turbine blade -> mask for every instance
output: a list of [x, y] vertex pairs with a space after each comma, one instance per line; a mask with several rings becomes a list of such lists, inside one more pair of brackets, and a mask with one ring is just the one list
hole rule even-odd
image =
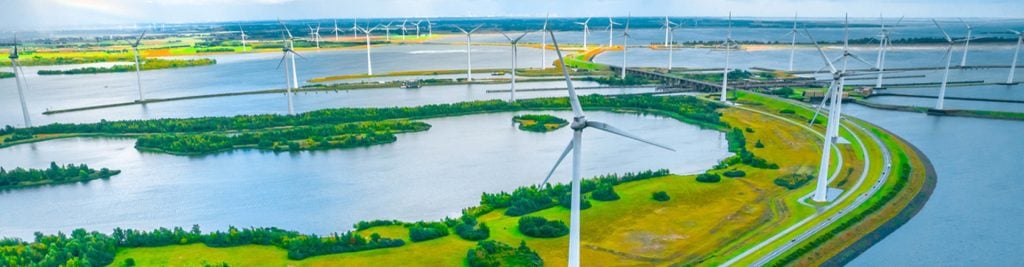
[[824, 62], [827, 64], [833, 74], [837, 72], [837, 70], [830, 60], [828, 58], [816, 41], [806, 29], [803, 30], [807, 38], [810, 39], [817, 49]]
[[815, 112], [810, 121], [808, 122], [809, 126], [812, 126], [814, 122], [815, 122], [818, 115], [820, 113], [828, 99], [832, 93], [832, 90], [835, 84], [835, 80], [834, 80], [832, 81], [831, 81], [829, 86], [827, 90], [823, 96], [822, 101], [815, 110]]
[[137, 47], [141, 42], [141, 41], [144, 37], [146, 33], [146, 30], [144, 30], [140, 36], [137, 39], [133, 46], [133, 47]]
[[584, 115], [573, 85], [568, 73], [568, 69], [554, 35], [553, 31], [548, 30], [549, 33], [552, 39], [552, 42], [558, 56], [559, 60], [566, 83], [571, 107], [574, 113], [575, 117], [583, 117]]
[[279, 62], [279, 63], [275, 69], [280, 69], [280, 68], [283, 64], [285, 62], [286, 56], [287, 55], [283, 55], [280, 61]]
[[469, 32], [471, 33], [476, 31], [482, 27], [483, 26], [485, 25], [481, 24], [479, 25]]
[[870, 63], [856, 55], [851, 53], [848, 54], [848, 55], [856, 60], [869, 66], [874, 66], [874, 64]]
[[306, 59], [306, 58], [297, 52], [294, 51], [294, 50], [290, 50], [288, 51], [299, 57], [302, 59]]
[[948, 43], [952, 43], [953, 41], [951, 38], [937, 22], [936, 20], [932, 19], [933, 22], [939, 29], [943, 34]]
[[[469, 32], [468, 32], [462, 28], [456, 25], [453, 25], [454, 27], [465, 34], [469, 34]], [[403, 29], [404, 27], [404, 21], [403, 23]]]
[[676, 150], [667, 146], [648, 140], [635, 136], [622, 130], [602, 122], [596, 121], [587, 121], [586, 124], [587, 127], [592, 127], [603, 131], [622, 136], [628, 138], [651, 145], [664, 149], [675, 152]]
[[549, 180], [553, 174], [554, 171], [558, 168], [560, 164], [574, 148], [574, 142], [575, 140], [569, 142], [565, 149], [549, 172], [546, 177], [541, 184], [542, 186], [548, 183]]
[[515, 38], [516, 39], [512, 42], [518, 43], [522, 38], [526, 36], [528, 32], [523, 32], [525, 33], [522, 33], [519, 37]]
[[502, 31], [503, 32], [500, 32], [505, 38], [511, 42], [514, 40], [506, 34], [506, 33]]

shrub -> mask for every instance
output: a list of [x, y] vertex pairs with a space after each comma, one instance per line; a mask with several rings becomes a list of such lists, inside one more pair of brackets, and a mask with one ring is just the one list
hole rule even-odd
[[734, 178], [741, 177], [745, 177], [746, 173], [744, 171], [740, 170], [729, 170], [731, 171], [726, 171], [722, 173], [722, 175], [727, 177]]
[[798, 188], [802, 186], [815, 177], [809, 174], [798, 174], [794, 173], [776, 178], [774, 181], [775, 184], [786, 188], [791, 190]]
[[541, 238], [551, 238], [563, 236], [569, 234], [569, 229], [563, 221], [555, 220], [550, 221], [542, 217], [528, 216], [520, 217], [518, 228], [520, 232], [527, 236]]
[[668, 201], [670, 198], [668, 194], [664, 191], [657, 191], [652, 194], [652, 198], [657, 201], [662, 202]]
[[696, 179], [698, 182], [707, 183], [716, 183], [720, 181], [721, 177], [717, 174], [708, 173], [704, 173], [697, 176]]
[[754, 130], [752, 128], [748, 127], [744, 130], [748, 133], [754, 133]]
[[449, 234], [448, 226], [443, 223], [437, 222], [426, 223], [424, 222], [419, 222], [409, 226], [410, 240], [414, 242], [418, 242], [430, 240], [446, 236]]
[[755, 144], [755, 148], [763, 148], [765, 147], [763, 143], [762, 144], [761, 140], [757, 140]]
[[[568, 192], [564, 194], [559, 198], [559, 205], [563, 207], [568, 209], [571, 208], [571, 192]], [[591, 204], [587, 198], [581, 196], [580, 210], [585, 210], [591, 208]]]
[[779, 111], [779, 113], [784, 114], [795, 114], [795, 111], [790, 109], [783, 109]]
[[485, 239], [489, 238], [489, 229], [484, 222], [478, 224], [476, 218], [469, 216], [464, 215], [459, 221], [458, 219], [455, 227], [455, 231], [457, 235], [464, 240], [473, 241], [485, 240]]
[[467, 258], [468, 266], [475, 267], [517, 266], [527, 267], [543, 266], [544, 264], [540, 256], [534, 251], [527, 247], [523, 240], [518, 248], [514, 248], [506, 244], [497, 241], [490, 240], [478, 242], [476, 247], [468, 249]]
[[593, 199], [601, 201], [612, 201], [620, 199], [620, 196], [614, 191], [614, 187], [609, 185], [599, 187], [599, 188], [593, 191], [591, 195]]

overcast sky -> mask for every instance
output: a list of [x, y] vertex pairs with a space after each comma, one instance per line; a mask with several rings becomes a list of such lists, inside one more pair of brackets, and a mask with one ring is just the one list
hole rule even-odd
[[844, 12], [849, 12], [852, 17], [877, 17], [883, 10], [886, 16], [938, 17], [1024, 18], [1024, 3], [1020, 0], [868, 0], [864, 1], [842, 0], [578, 0], [572, 1], [556, 0], [279, 0], [0, 0], [0, 30], [24, 30], [50, 28], [64, 26], [76, 26], [164, 22], [168, 23], [273, 19], [279, 17], [283, 19], [373, 17], [398, 17], [529, 16], [542, 17], [547, 11], [556, 17], [604, 16], [624, 16], [629, 11], [635, 16], [724, 16], [731, 10], [736, 16], [753, 17], [789, 17], [797, 10], [802, 16], [825, 17], [841, 17]]

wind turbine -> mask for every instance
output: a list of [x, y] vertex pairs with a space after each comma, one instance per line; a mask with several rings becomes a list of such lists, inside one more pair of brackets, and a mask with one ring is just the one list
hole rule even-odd
[[726, 51], [725, 58], [725, 65], [723, 70], [722, 89], [720, 95], [720, 102], [727, 102], [726, 92], [727, 94], [727, 88], [729, 68], [729, 64], [731, 49], [735, 44], [731, 37], [732, 15], [731, 17], [731, 10], [729, 13], [727, 33], [725, 41], [721, 44], [723, 45]]
[[471, 30], [467, 31], [457, 25], [453, 27], [455, 27], [466, 35], [467, 39], [467, 81], [472, 81], [472, 63], [471, 59], [472, 51], [471, 53], [472, 38], [472, 34], [484, 25], [481, 24]]
[[573, 131], [573, 137], [554, 165], [541, 185], [546, 185], [553, 173], [568, 154], [572, 151], [572, 166], [570, 228], [568, 266], [575, 267], [580, 266], [580, 220], [582, 152], [582, 139], [583, 129], [592, 128], [631, 139], [671, 151], [676, 151], [664, 145], [640, 138], [603, 122], [587, 120], [568, 73], [568, 69], [563, 58], [554, 35], [553, 31], [548, 31], [551, 37], [562, 68], [563, 77], [566, 81], [570, 104], [574, 114], [573, 122], [570, 127]]
[[377, 29], [377, 27], [374, 27], [369, 29], [363, 28], [358, 29], [363, 32], [365, 37], [366, 42], [367, 62], [367, 75], [372, 76], [373, 74], [372, 70], [371, 49], [371, 35], [372, 31]]
[[428, 33], [428, 38], [431, 37], [432, 37], [432, 26], [436, 24], [434, 23], [433, 23], [428, 19], [430, 18], [426, 18]]
[[408, 21], [408, 19], [404, 19], [401, 25], [400, 25], [402, 33], [402, 40], [404, 40], [406, 39], [407, 29], [406, 25]]
[[515, 102], [516, 100], [515, 96], [516, 88], [515, 89], [516, 81], [516, 70], [518, 67], [517, 63], [518, 49], [518, 44], [521, 39], [526, 36], [528, 32], [525, 32], [515, 38], [513, 38], [502, 32], [502, 35], [511, 43], [512, 51], [511, 88], [510, 102]]
[[335, 41], [336, 41], [340, 40], [339, 33], [343, 30], [338, 27], [337, 19], [335, 19], [334, 22], [334, 26], [332, 30], [335, 35]]
[[627, 19], [624, 30], [622, 35], [623, 37], [623, 63], [621, 68], [620, 79], [625, 80], [626, 74], [627, 62], [628, 40], [631, 37], [629, 33], [629, 27], [631, 19], [631, 14], [628, 14]]
[[673, 67], [674, 47], [674, 33], [678, 28], [682, 27], [682, 23], [673, 23], [674, 25], [670, 27], [670, 32], [669, 41], [667, 45], [669, 50], [668, 61], [668, 69], [669, 73], [671, 71]]
[[386, 34], [386, 41], [390, 41], [390, 34], [391, 26], [393, 23], [393, 21], [392, 21], [385, 25], [384, 24], [380, 24], [374, 28], [382, 28], [386, 31], [385, 36]]
[[296, 71], [295, 56], [303, 57], [293, 50], [293, 42], [294, 38], [287, 26], [282, 21], [278, 20], [284, 31], [287, 35], [287, 38], [282, 38], [283, 45], [282, 47], [283, 55], [277, 67], [279, 70], [282, 64], [286, 64], [285, 68], [286, 86], [286, 92], [288, 104], [288, 115], [294, 115], [293, 96], [293, 88], [298, 90], [297, 73]]
[[612, 17], [610, 17], [608, 18], [609, 22], [608, 30], [609, 34], [609, 38], [608, 47], [613, 47], [613, 35], [614, 25], [622, 25], [622, 24], [614, 22]]
[[1009, 75], [1006, 84], [1014, 84], [1014, 74], [1018, 59], [1018, 56], [1022, 45], [1022, 41], [1024, 41], [1024, 33], [1017, 31], [1011, 30], [1009, 31], [1018, 36], [1015, 51], [1009, 72]]
[[420, 36], [420, 24], [424, 21], [421, 20], [411, 23], [412, 24], [415, 26], [415, 30], [416, 36], [418, 39]]
[[311, 37], [315, 43], [316, 44], [316, 48], [319, 49], [320, 47], [320, 39], [319, 34], [320, 26], [318, 23], [318, 26], [314, 29], [311, 25], [307, 25], [310, 31]]
[[22, 71], [22, 66], [17, 64], [17, 37], [15, 34], [14, 39], [14, 47], [10, 51], [10, 67], [14, 72], [14, 83], [17, 84], [17, 99], [22, 102], [22, 115], [25, 119], [25, 127], [27, 128], [32, 127], [32, 118], [29, 117], [29, 105], [25, 101], [25, 91], [28, 91], [29, 84], [22, 81], [25, 77], [25, 72]]
[[350, 28], [349, 29], [353, 31], [353, 38], [358, 38], [358, 34], [360, 27], [359, 27], [357, 22], [357, 18], [353, 18], [353, 26]]
[[143, 90], [141, 80], [141, 72], [140, 55], [138, 50], [138, 46], [140, 45], [142, 40], [146, 33], [145, 29], [140, 35], [135, 42], [131, 44], [131, 46], [134, 52], [135, 65], [137, 77], [137, 82], [138, 88], [139, 98], [136, 102], [142, 102], [144, 99]]
[[828, 89], [823, 96], [823, 100], [811, 121], [812, 124], [816, 119], [817, 114], [824, 106], [827, 100], [830, 105], [827, 124], [824, 136], [822, 156], [819, 167], [816, 186], [812, 199], [817, 202], [826, 202], [831, 148], [836, 141], [841, 115], [841, 101], [843, 88], [845, 81], [846, 71], [845, 66], [841, 71], [837, 69], [821, 48], [805, 28], [805, 33], [815, 46], [826, 65], [832, 75], [832, 80]]
[[937, 21], [933, 19], [932, 21], [943, 34], [948, 44], [945, 54], [945, 58], [946, 64], [944, 70], [943, 78], [940, 87], [940, 89], [936, 104], [935, 109], [940, 110], [944, 109], [944, 101], [945, 93], [947, 86], [953, 46], [955, 45], [955, 41], [948, 35]]
[[583, 22], [574, 22], [575, 24], [582, 25], [583, 27], [583, 49], [585, 50], [587, 49], [588, 39], [588, 35], [590, 31], [589, 26], [589, 21], [592, 19], [589, 17]]
[[547, 48], [546, 41], [547, 34], [544, 33], [548, 30], [548, 24], [549, 14], [547, 14], [543, 26], [541, 30], [542, 38], [542, 48], [541, 46], [542, 54], [542, 60], [541, 69], [544, 70], [546, 69], [549, 63], [546, 60], [546, 52]]
[[784, 35], [791, 35], [791, 46], [789, 60], [788, 70], [793, 72], [794, 68], [794, 63], [796, 43], [796, 38], [799, 33], [797, 30], [797, 13], [794, 13], [794, 17], [793, 22], [792, 29]]
[[963, 23], [967, 29], [966, 36], [964, 40], [964, 49], [963, 54], [961, 60], [960, 67], [963, 68], [966, 66], [967, 57], [969, 48], [970, 41], [972, 37], [973, 26], [972, 28], [972, 26], [961, 19], [959, 19], [961, 23]]
[[246, 52], [246, 38], [247, 36], [244, 31], [241, 25], [239, 23], [240, 36], [241, 36], [242, 52]]
[[668, 46], [669, 44], [670, 38], [669, 36], [672, 29], [674, 25], [678, 25], [677, 24], [670, 21], [669, 20], [667, 16], [665, 16], [662, 24], [662, 28], [665, 30], [664, 37], [664, 46]]
[[[885, 28], [884, 19], [880, 13], [880, 19], [881, 31], [879, 41], [879, 51], [878, 56], [876, 60], [876, 68], [879, 72], [877, 76], [876, 84], [875, 88], [878, 89], [882, 88], [883, 79], [887, 52], [891, 46], [891, 38], [892, 30]], [[894, 25], [899, 25], [903, 19], [901, 16]]]

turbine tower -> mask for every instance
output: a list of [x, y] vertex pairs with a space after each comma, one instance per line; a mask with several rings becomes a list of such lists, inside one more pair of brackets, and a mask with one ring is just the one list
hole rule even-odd
[[353, 38], [358, 38], [358, 32], [360, 31], [360, 27], [359, 27], [357, 22], [357, 18], [354, 18], [353, 21], [353, 26], [350, 28], [349, 29], [353, 31]]
[[1022, 41], [1024, 41], [1024, 33], [1017, 31], [1011, 30], [1009, 31], [1018, 36], [1012, 63], [1010, 68], [1008, 78], [1006, 84], [1010, 85], [1015, 84], [1014, 79], [1014, 75], [1015, 69], [1017, 65], [1018, 57], [1022, 45]]
[[366, 42], [367, 62], [367, 75], [372, 76], [373, 74], [372, 68], [371, 49], [371, 35], [372, 31], [377, 30], [377, 26], [369, 29], [363, 28], [358, 29], [363, 32], [365, 37]]
[[587, 50], [588, 39], [588, 35], [590, 31], [589, 26], [589, 21], [592, 19], [589, 17], [583, 22], [575, 22], [575, 24], [582, 25], [583, 27], [583, 50]]
[[959, 19], [961, 23], [963, 23], [965, 26], [967, 30], [966, 32], [966, 36], [964, 40], [964, 49], [961, 60], [960, 65], [961, 69], [962, 68], [966, 67], [967, 58], [969, 47], [970, 41], [972, 37], [973, 26], [972, 28], [972, 26], [961, 19]]
[[19, 59], [17, 39], [15, 35], [13, 48], [10, 52], [9, 57], [15, 77], [14, 76], [17, 86], [19, 99], [24, 121], [24, 127], [28, 128], [32, 127], [31, 119], [29, 114], [25, 97], [25, 91], [27, 91], [27, 82], [24, 82], [25, 76], [19, 64]]
[[666, 16], [665, 15], [663, 23], [662, 21], [662, 27], [664, 30], [664, 46], [668, 46], [670, 41], [670, 31], [672, 31], [673, 26], [678, 25], [668, 20], [670, 19]]
[[797, 27], [797, 13], [794, 13], [794, 17], [793, 22], [792, 29], [784, 35], [791, 35], [791, 43], [789, 61], [788, 67], [788, 71], [794, 71], [794, 63], [796, 44], [796, 39], [798, 34]]
[[416, 36], [418, 39], [420, 36], [420, 24], [424, 21], [420, 20], [419, 21], [411, 23], [412, 24], [415, 26], [415, 30]]
[[610, 17], [608, 18], [609, 22], [608, 30], [609, 34], [609, 39], [608, 46], [609, 48], [614, 46], [613, 39], [614, 24], [615, 25], [622, 25], [622, 24], [614, 22], [612, 17]]
[[720, 102], [727, 102], [727, 96], [726, 98], [727, 90], [728, 78], [730, 57], [731, 53], [731, 48], [736, 44], [731, 38], [731, 31], [732, 21], [731, 10], [729, 13], [727, 33], [726, 38], [722, 45], [725, 49], [725, 65], [723, 70], [722, 89], [720, 95]]
[[[885, 28], [884, 19], [880, 13], [880, 19], [881, 31], [879, 37], [879, 49], [878, 56], [876, 60], [876, 68], [879, 72], [877, 78], [875, 88], [878, 89], [884, 88], [882, 86], [886, 60], [887, 52], [892, 45], [891, 40], [891, 36], [893, 31]], [[900, 17], [894, 25], [899, 25], [902, 21], [904, 17]]]
[[562, 72], [567, 85], [570, 103], [574, 116], [571, 126], [573, 130], [573, 137], [571, 141], [562, 153], [541, 185], [546, 184], [559, 165], [571, 151], [573, 155], [572, 160], [571, 203], [568, 266], [575, 267], [580, 266], [580, 222], [582, 151], [582, 139], [583, 129], [592, 128], [638, 141], [664, 149], [674, 151], [672, 148], [640, 138], [608, 124], [596, 121], [587, 121], [571, 80], [568, 73], [568, 69], [563, 58], [554, 35], [553, 31], [548, 31], [551, 37], [562, 68]]
[[408, 23], [408, 19], [404, 19], [400, 27], [402, 34], [402, 40], [406, 40], [407, 30], [406, 24]]
[[240, 24], [239, 23], [239, 27], [242, 47], [242, 52], [246, 52], [246, 39], [247, 35], [245, 34], [244, 30]]
[[428, 38], [431, 38], [432, 36], [432, 26], [436, 24], [434, 23], [433, 23], [428, 19], [430, 18], [426, 18], [428, 33]]
[[674, 46], [675, 41], [674, 40], [675, 31], [679, 28], [682, 27], [682, 23], [672, 23], [675, 25], [671, 26], [668, 45], [667, 45], [669, 50], [668, 61], [668, 69], [669, 73], [673, 68]]
[[392, 29], [391, 26], [393, 23], [393, 21], [392, 21], [385, 25], [379, 25], [376, 27], [383, 28], [385, 31], [386, 41], [390, 42], [390, 30]]
[[286, 92], [288, 104], [288, 115], [294, 115], [293, 94], [293, 88], [298, 90], [297, 74], [295, 60], [295, 56], [303, 57], [293, 50], [293, 44], [294, 38], [287, 26], [282, 21], [278, 20], [284, 31], [288, 36], [282, 40], [283, 45], [282, 47], [283, 55], [277, 67], [279, 70], [282, 64], [286, 65], [284, 70], [286, 83]]
[[314, 29], [311, 25], [307, 25], [308, 29], [309, 28], [312, 41], [314, 41], [317, 49], [321, 48], [320, 47], [320, 39], [319, 35], [320, 25], [318, 24], [319, 25], [315, 28]]
[[513, 38], [502, 32], [502, 35], [511, 43], [512, 51], [512, 64], [511, 73], [510, 102], [515, 102], [516, 100], [515, 94], [516, 90], [515, 86], [516, 84], [516, 71], [518, 67], [517, 63], [518, 49], [518, 44], [521, 39], [527, 35], [527, 32], [522, 33], [522, 34], [515, 38]]
[[937, 110], [944, 110], [944, 101], [945, 93], [947, 86], [953, 46], [955, 45], [955, 41], [948, 35], [937, 21], [933, 19], [932, 21], [943, 34], [944, 37], [948, 44], [947, 47], [944, 60], [946, 61], [943, 77], [940, 87], [940, 89], [935, 108]]
[[145, 37], [146, 31], [144, 30], [140, 35], [135, 42], [131, 44], [134, 54], [135, 65], [137, 77], [137, 82], [139, 97], [137, 102], [142, 102], [144, 99], [143, 90], [141, 80], [141, 70], [140, 55], [137, 47], [141, 44], [141, 40]]
[[624, 30], [622, 35], [623, 37], [623, 63], [621, 68], [620, 79], [625, 80], [626, 75], [627, 61], [628, 39], [631, 37], [629, 33], [629, 27], [631, 20], [631, 14], [628, 14], [627, 19]]
[[472, 34], [484, 25], [481, 24], [471, 30], [467, 31], [457, 25], [453, 27], [455, 27], [466, 35], [467, 39], [467, 81], [472, 81], [472, 62], [471, 58], [472, 54], [471, 50], [472, 40]]

